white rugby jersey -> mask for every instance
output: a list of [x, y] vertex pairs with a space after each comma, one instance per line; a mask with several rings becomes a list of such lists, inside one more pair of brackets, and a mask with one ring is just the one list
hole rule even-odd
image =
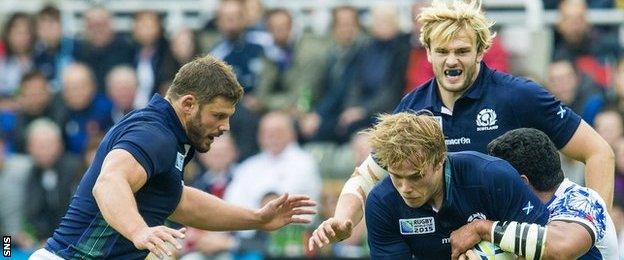
[[579, 259], [610, 259], [618, 260], [618, 242], [614, 225], [608, 213], [607, 208], [603, 200], [595, 191], [572, 182], [566, 178], [559, 186], [552, 199], [547, 203], [547, 207], [550, 213], [549, 221], [559, 220], [568, 221], [573, 221], [582, 225], [587, 229], [592, 237], [594, 244], [586, 254]]

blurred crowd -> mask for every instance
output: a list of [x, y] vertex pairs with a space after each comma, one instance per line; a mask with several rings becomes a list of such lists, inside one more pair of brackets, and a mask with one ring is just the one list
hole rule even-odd
[[[325, 35], [296, 30], [293, 25], [296, 19], [288, 8], [265, 9], [261, 0], [221, 0], [214, 16], [199, 31], [181, 27], [165, 31], [162, 14], [149, 10], [134, 13], [134, 23], [130, 32], [117, 32], [112, 28], [113, 15], [103, 7], [95, 6], [83, 13], [84, 27], [77, 36], [64, 33], [61, 12], [53, 5], [45, 5], [36, 13], [14, 12], [4, 20], [0, 46], [0, 235], [12, 235], [15, 245], [25, 256], [49, 237], [62, 217], [81, 176], [90, 163], [103, 135], [128, 112], [146, 105], [154, 93], [164, 94], [179, 68], [194, 57], [210, 54], [232, 65], [246, 93], [231, 121], [231, 133], [216, 139], [208, 153], [200, 154], [186, 170], [185, 182], [235, 204], [255, 208], [282, 192], [306, 194], [319, 201], [317, 222], [331, 216], [343, 182], [370, 151], [366, 138], [357, 132], [373, 123], [375, 114], [392, 111], [403, 95], [429, 80], [434, 75], [419, 39], [419, 25], [414, 21], [411, 31], [400, 31], [396, 8], [390, 5], [371, 6], [365, 10], [345, 5], [332, 9], [329, 32]], [[621, 1], [544, 0], [544, 7], [558, 9], [559, 17], [553, 28], [553, 51], [545, 78], [524, 75], [539, 82], [591, 124], [612, 146], [616, 155], [615, 205], [612, 216], [624, 247], [624, 63], [617, 27], [592, 25], [587, 19], [588, 8], [617, 8]], [[359, 226], [350, 239], [316, 252], [307, 252], [305, 244], [313, 226], [293, 225], [271, 233], [247, 231], [229, 233], [191, 230], [185, 244], [182, 259], [260, 259], [264, 257], [303, 257], [310, 256], [367, 257], [365, 228]], [[483, 60], [491, 68], [520, 75], [501, 37], [497, 37]], [[562, 158], [566, 176], [583, 185], [583, 164], [568, 158]], [[363, 27], [360, 16], [366, 11], [371, 17], [370, 26]], [[416, 3], [411, 7], [414, 18], [424, 4]]]

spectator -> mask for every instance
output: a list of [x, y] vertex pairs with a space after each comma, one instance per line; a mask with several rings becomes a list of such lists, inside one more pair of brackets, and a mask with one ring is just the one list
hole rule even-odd
[[619, 198], [624, 200], [624, 138], [619, 138], [613, 146], [615, 155], [615, 171], [614, 192], [614, 198]]
[[[600, 9], [613, 8], [614, 6], [614, 0], [593, 0], [589, 1], [586, 1], [589, 8], [596, 8]], [[564, 2], [561, 0], [542, 0], [545, 9], [557, 9], [561, 2]]]
[[233, 67], [239, 81], [244, 88], [246, 93], [252, 92], [256, 84], [257, 77], [261, 70], [261, 58], [263, 54], [263, 50], [262, 46], [252, 43], [245, 37], [246, 22], [246, 15], [243, 2], [236, 0], [225, 0], [220, 2], [217, 12], [217, 27], [222, 39], [211, 49], [210, 54], [225, 61]]
[[372, 116], [381, 112], [390, 112], [400, 100], [402, 95], [402, 90], [405, 85], [405, 73], [409, 46], [402, 41], [398, 24], [396, 7], [387, 5], [374, 7], [372, 11], [372, 32], [373, 40], [365, 46], [356, 63], [357, 73], [355, 84], [350, 89], [345, 101], [346, 109], [339, 115], [338, 126], [340, 133], [347, 137], [356, 131], [364, 127], [368, 127], [372, 122]]
[[[232, 138], [228, 133], [215, 139], [211, 145], [211, 149], [206, 153], [202, 154], [198, 154], [198, 158], [205, 171], [196, 176], [191, 186], [202, 190], [220, 198], [222, 198], [228, 186], [232, 179], [232, 173], [236, 166], [237, 151]], [[201, 259], [218, 259], [229, 256], [229, 251], [234, 249], [236, 242], [235, 238], [227, 232], [213, 232], [194, 229], [188, 229], [185, 241], [185, 251], [191, 253], [184, 256], [182, 260]]]
[[263, 55], [263, 49], [260, 45], [250, 42], [245, 36], [246, 20], [246, 16], [243, 2], [238, 0], [225, 0], [220, 2], [217, 12], [217, 27], [220, 35], [220, 39], [216, 45], [211, 49], [210, 54], [219, 59], [223, 60], [232, 66], [236, 74], [238, 80], [245, 90], [245, 94], [242, 101], [236, 106], [236, 111], [231, 120], [231, 132], [234, 137], [240, 152], [240, 159], [242, 160], [256, 153], [258, 149], [255, 137], [258, 127], [260, 104], [253, 92], [256, 84], [257, 78], [261, 70], [261, 59]]
[[169, 44], [163, 34], [164, 30], [160, 16], [154, 11], [141, 11], [135, 14], [135, 20], [133, 28], [133, 36], [135, 48], [134, 63], [138, 80], [138, 87], [134, 103], [134, 108], [142, 108], [146, 106], [153, 94], [158, 92], [158, 87], [165, 81], [170, 80], [163, 77], [164, 75], [160, 73], [164, 58], [169, 50]]
[[300, 148], [296, 141], [296, 134], [290, 116], [281, 112], [270, 112], [262, 118], [258, 134], [258, 138], [261, 149], [260, 153], [243, 161], [234, 173], [234, 178], [225, 194], [225, 199], [241, 206], [258, 207], [262, 197], [269, 192], [300, 194], [305, 194], [313, 200], [319, 198], [320, 188], [320, 180], [316, 165], [311, 156]]
[[63, 216], [66, 210], [77, 182], [76, 176], [81, 169], [80, 159], [64, 151], [61, 132], [60, 128], [51, 120], [42, 118], [34, 121], [27, 127], [27, 138], [28, 152], [32, 159], [34, 166], [30, 174], [27, 189], [28, 203], [24, 204], [26, 208], [26, 220], [34, 229], [34, 235], [38, 243], [43, 243], [46, 238], [50, 237]]
[[93, 72], [97, 88], [97, 93], [105, 94], [105, 77], [112, 68], [118, 65], [125, 64], [130, 65], [133, 61], [133, 50], [130, 44], [120, 36], [115, 34], [112, 27], [112, 23], [110, 13], [105, 9], [98, 7], [86, 11], [84, 15], [85, 18], [84, 39], [76, 42], [73, 55], [76, 61], [83, 63], [90, 67]]
[[551, 93], [578, 114], [582, 116], [584, 120], [591, 124], [595, 116], [602, 104], [602, 94], [600, 88], [596, 86], [590, 78], [581, 72], [577, 71], [573, 63], [567, 60], [558, 60], [551, 63], [548, 68], [546, 87]]
[[[33, 66], [33, 58], [32, 60], [34, 41], [35, 41], [34, 24], [32, 18], [27, 13], [17, 12], [12, 14], [4, 25], [2, 32], [2, 40], [6, 47], [6, 55], [0, 58], [0, 100], [5, 101], [13, 95], [19, 86], [22, 75], [31, 70]], [[11, 107], [11, 103], [0, 102], [3, 108], [7, 106]]]
[[53, 92], [60, 92], [60, 82], [61, 72], [65, 67], [71, 63], [73, 59], [72, 54], [74, 46], [74, 40], [63, 35], [63, 30], [61, 22], [61, 14], [59, 9], [55, 5], [48, 4], [39, 11], [36, 17], [36, 22], [38, 41], [35, 46], [34, 57], [35, 67], [44, 74], [52, 87]]
[[30, 198], [26, 193], [26, 186], [32, 166], [30, 159], [26, 156], [9, 152], [5, 144], [4, 140], [0, 137], [0, 201], [2, 201], [2, 207], [0, 207], [0, 234], [13, 236], [14, 243], [18, 248], [29, 249], [34, 243], [25, 232], [26, 228], [23, 224], [24, 214], [24, 207], [27, 203], [26, 198]]
[[112, 69], [107, 76], [106, 82], [107, 86], [107, 94], [112, 103], [112, 107], [110, 112], [110, 121], [106, 124], [112, 126], [118, 122], [127, 114], [137, 107], [134, 106], [135, 102], [138, 85], [138, 81], [136, 73], [134, 69], [123, 64]]
[[273, 45], [273, 40], [271, 36], [267, 30], [265, 22], [265, 9], [261, 0], [244, 0], [246, 23], [246, 37], [249, 41], [262, 46], [265, 50]]
[[68, 151], [80, 154], [84, 151], [88, 138], [107, 130], [110, 125], [108, 126], [111, 107], [110, 103], [105, 96], [96, 93], [96, 86], [94, 77], [91, 70], [86, 65], [77, 63], [66, 67], [62, 74], [62, 78], [63, 90], [62, 94], [64, 105], [60, 114], [58, 123], [62, 126]]
[[263, 64], [263, 68], [256, 91], [256, 95], [262, 108], [268, 110], [283, 110], [295, 115], [301, 112], [309, 111], [313, 93], [317, 93], [321, 82], [321, 74], [324, 69], [324, 60], [325, 48], [319, 39], [308, 34], [299, 36], [293, 31], [292, 22], [292, 17], [289, 11], [285, 9], [275, 9], [268, 12], [266, 20], [267, 28], [273, 39], [274, 45], [268, 49]]
[[[227, 189], [224, 197], [226, 201], [242, 206], [259, 206], [266, 195], [272, 193], [278, 193], [304, 194], [313, 199], [318, 199], [320, 195], [321, 181], [315, 162], [311, 155], [301, 149], [296, 141], [296, 135], [291, 118], [287, 114], [280, 112], [270, 112], [261, 119], [258, 138], [261, 149], [260, 153], [249, 158], [242, 162], [236, 170], [231, 184]], [[237, 238], [245, 242], [240, 244], [255, 242], [262, 243], [256, 239], [264, 239], [253, 231], [236, 232]], [[298, 256], [302, 256], [304, 239], [301, 228], [294, 228], [300, 236], [295, 236], [299, 238], [298, 244], [300, 248], [296, 249]], [[284, 252], [277, 252], [281, 257]]]
[[159, 87], [159, 92], [164, 95], [179, 68], [184, 64], [191, 61], [194, 58], [199, 55], [199, 48], [196, 35], [190, 28], [182, 27], [173, 32], [170, 37], [170, 50], [165, 54], [160, 73], [164, 80]]
[[23, 153], [26, 151], [25, 138], [26, 127], [33, 121], [38, 118], [45, 117], [50, 118], [55, 121], [60, 120], [59, 113], [62, 106], [61, 102], [57, 96], [53, 95], [51, 88], [44, 74], [37, 71], [31, 71], [23, 76], [20, 85], [20, 90], [16, 100], [20, 108], [17, 114], [15, 127], [11, 136], [13, 148], [18, 152]]
[[587, 6], [584, 0], [565, 0], [560, 2], [559, 7], [559, 19], [556, 24], [554, 33], [553, 60], [568, 59], [573, 61], [577, 68], [592, 78], [593, 81], [604, 87], [610, 86], [609, 75], [610, 63], [617, 60], [620, 55], [620, 49], [617, 34], [602, 32], [593, 27], [587, 20]]
[[617, 110], [613, 109], [607, 109], [597, 114], [593, 127], [605, 140], [609, 144], [613, 147], [620, 138], [624, 137], [624, 125], [621, 114]]
[[335, 8], [332, 12], [332, 34], [331, 45], [326, 56], [327, 58], [327, 69], [323, 73], [320, 92], [314, 94], [316, 101], [312, 103], [312, 110], [299, 119], [299, 125], [302, 136], [305, 140], [314, 141], [331, 141], [336, 143], [343, 142], [348, 138], [343, 134], [338, 132], [337, 128], [338, 116], [345, 110], [345, 100], [350, 86], [354, 84], [357, 68], [355, 65], [356, 59], [367, 39], [361, 32], [357, 9], [350, 6], [342, 6]]
[[618, 241], [619, 255], [619, 259], [624, 259], [624, 252], [620, 249], [624, 248], [624, 202], [622, 197], [614, 199], [614, 203], [612, 211], [609, 212], [612, 217], [613, 222], [617, 233]]

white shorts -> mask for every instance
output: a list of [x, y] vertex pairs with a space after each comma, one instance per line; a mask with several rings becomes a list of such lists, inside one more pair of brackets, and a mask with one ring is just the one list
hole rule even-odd
[[29, 258], [29, 260], [64, 260], [64, 259], [57, 255], [49, 251], [44, 248], [43, 248], [34, 252]]

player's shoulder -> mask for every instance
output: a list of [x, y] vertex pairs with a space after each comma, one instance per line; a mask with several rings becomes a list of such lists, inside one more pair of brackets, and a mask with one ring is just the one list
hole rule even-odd
[[481, 170], [488, 168], [492, 168], [505, 167], [509, 164], [507, 162], [499, 158], [488, 155], [480, 152], [474, 151], [461, 151], [459, 152], [455, 152], [449, 153], [449, 157], [451, 161], [452, 165], [454, 169], [462, 169], [468, 171]]
[[431, 99], [429, 96], [432, 88], [434, 87], [433, 84], [434, 79], [430, 79], [430, 80], [423, 83], [415, 89], [403, 96], [400, 102], [395, 109], [395, 113], [407, 111], [412, 110], [417, 110], [422, 109], [426, 107], [426, 103]]
[[579, 185], [565, 178], [555, 193], [553, 200], [549, 204], [549, 208], [553, 211], [569, 210], [580, 211], [591, 213], [590, 211], [606, 211], [606, 205], [604, 201], [597, 192], [590, 188]]
[[457, 186], [480, 186], [492, 184], [492, 183], [498, 181], [495, 179], [505, 179], [517, 174], [514, 168], [507, 162], [499, 158], [478, 152], [474, 151], [463, 151], [459, 152], [449, 153], [449, 158], [450, 158], [453, 171], [453, 176]]
[[519, 97], [536, 94], [545, 90], [542, 86], [534, 81], [528, 78], [520, 76], [515, 76], [504, 72], [494, 71], [489, 78], [487, 82], [494, 91], [494, 92], [499, 94], [502, 98], [506, 97], [510, 100], [523, 100]]
[[375, 185], [372, 189], [367, 198], [367, 200], [374, 201], [372, 202], [383, 201], [387, 200], [390, 198], [394, 198], [396, 199], [398, 193], [393, 185], [391, 180], [389, 176], [388, 176]]
[[589, 188], [580, 186], [566, 179], [560, 185], [553, 198], [548, 204], [548, 208], [550, 212], [550, 221], [556, 220], [573, 221], [584, 223], [596, 230], [597, 239], [603, 238], [608, 227], [608, 211], [606, 205], [597, 192]]
[[143, 142], [147, 141], [146, 145], [151, 143], [160, 147], [164, 147], [169, 146], [175, 148], [176, 140], [175, 135], [173, 132], [162, 119], [158, 117], [149, 111], [138, 111], [120, 122], [110, 130], [110, 134], [117, 137], [116, 139], [124, 139], [135, 140]]

